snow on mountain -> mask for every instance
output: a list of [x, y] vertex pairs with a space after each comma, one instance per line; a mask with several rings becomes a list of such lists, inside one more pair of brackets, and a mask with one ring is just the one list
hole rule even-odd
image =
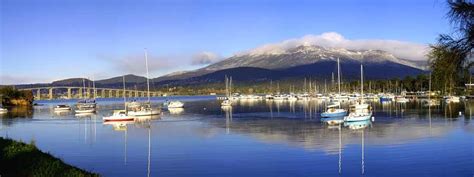
[[324, 47], [317, 45], [310, 45], [306, 44], [284, 50], [279, 49], [277, 50], [270, 50], [255, 52], [251, 52], [244, 54], [235, 55], [227, 59], [204, 68], [204, 70], [212, 71], [240, 67], [255, 67], [269, 69], [279, 69], [316, 63], [322, 61], [336, 61], [339, 57], [341, 62], [350, 61], [356, 61], [364, 63], [372, 63], [391, 62], [419, 69], [424, 69], [424, 66], [421, 66], [415, 62], [397, 57], [388, 52], [380, 50], [350, 50], [343, 48], [336, 48]]

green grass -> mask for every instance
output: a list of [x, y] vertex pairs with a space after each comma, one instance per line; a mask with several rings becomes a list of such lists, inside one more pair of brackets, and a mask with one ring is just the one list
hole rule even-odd
[[44, 177], [61, 176], [73, 177], [90, 176], [100, 176], [97, 174], [91, 173], [64, 163], [63, 161], [47, 153], [41, 152], [34, 144], [34, 142], [27, 144], [22, 142], [18, 142], [13, 140], [0, 137], [0, 165], [0, 173], [1, 177], [10, 176], [35, 176], [39, 177], [46, 176]]

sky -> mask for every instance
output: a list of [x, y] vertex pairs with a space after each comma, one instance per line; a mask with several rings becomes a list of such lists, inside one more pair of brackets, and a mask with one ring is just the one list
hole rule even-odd
[[[309, 41], [317, 42], [320, 37], [330, 36], [332, 40], [344, 40], [344, 46], [353, 46], [362, 43], [366, 46], [403, 45], [402, 48], [392, 48], [407, 56], [417, 52], [419, 47], [434, 43], [439, 33], [449, 33], [451, 27], [446, 17], [448, 8], [444, 0], [359, 0], [355, 1], [343, 0], [326, 0], [310, 1], [286, 0], [132, 0], [0, 0], [0, 84], [43, 83], [66, 78], [83, 77], [102, 79], [127, 74], [145, 75], [145, 49], [148, 56], [151, 78], [178, 71], [196, 69], [239, 53], [260, 49], [264, 46], [279, 45], [289, 41]], [[424, 59], [418, 54], [414, 54], [413, 59]]]

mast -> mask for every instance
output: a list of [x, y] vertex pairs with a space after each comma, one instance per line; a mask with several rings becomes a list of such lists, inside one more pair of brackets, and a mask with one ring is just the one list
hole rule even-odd
[[124, 91], [123, 95], [124, 101], [124, 105], [125, 111], [127, 111], [126, 102], [125, 89], [126, 89], [125, 86], [125, 75], [123, 75], [123, 91]]
[[81, 79], [83, 80], [83, 86], [82, 97], [85, 101], [85, 89], [86, 91], [85, 86], [85, 78]]
[[232, 95], [232, 76], [230, 76], [229, 85], [229, 97], [233, 96]]
[[362, 101], [364, 96], [362, 95], [364, 94], [363, 91], [363, 67], [362, 63], [360, 67], [361, 69], [361, 100], [362, 98], [361, 102]]
[[338, 75], [338, 88], [339, 96], [341, 94], [340, 81], [341, 77], [340, 79], [340, 62], [338, 57], [337, 61], [337, 65]]
[[430, 102], [431, 98], [430, 100], [431, 92], [431, 73], [430, 71], [429, 80], [429, 89], [428, 96]]
[[144, 49], [145, 55], [145, 61], [146, 69], [147, 85], [147, 91], [148, 103], [150, 103], [150, 90], [149, 77], [148, 62], [147, 56], [147, 52], [146, 48]]
[[95, 100], [97, 95], [97, 91], [95, 85], [95, 79], [93, 76], [93, 86], [94, 96], [94, 100]]

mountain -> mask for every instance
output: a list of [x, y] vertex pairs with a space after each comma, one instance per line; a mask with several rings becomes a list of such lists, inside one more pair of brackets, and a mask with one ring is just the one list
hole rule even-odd
[[[347, 71], [343, 71], [343, 75], [350, 76], [359, 72], [361, 62], [366, 67], [365, 74], [368, 78], [379, 79], [384, 79], [396, 77], [404, 77], [408, 75], [416, 75], [422, 73], [426, 67], [425, 63], [399, 58], [388, 52], [380, 50], [349, 50], [341, 48], [326, 48], [315, 45], [302, 45], [297, 47], [288, 49], [284, 51], [272, 52], [248, 52], [243, 54], [239, 54], [197, 70], [172, 74], [155, 79], [155, 81], [178, 80], [188, 79], [186, 80], [206, 80], [205, 77], [212, 77], [228, 71], [227, 75], [247, 75], [248, 68], [258, 68], [267, 70], [260, 70], [254, 69], [251, 71], [261, 73], [256, 76], [262, 76], [261, 74], [267, 73], [271, 70], [274, 71], [272, 79], [307, 76], [330, 76], [332, 72], [336, 71], [335, 65], [338, 57], [340, 60], [341, 64]], [[246, 80], [254, 80], [251, 76]], [[240, 73], [236, 70], [242, 70]], [[351, 72], [354, 70], [358, 72]]]
[[[232, 76], [234, 81], [241, 82], [253, 82], [308, 77], [322, 81], [330, 79], [332, 74], [337, 72], [337, 59], [340, 59], [341, 67], [341, 71], [343, 79], [358, 80], [360, 75], [360, 63], [364, 65], [364, 74], [366, 79], [379, 79], [402, 78], [408, 76], [412, 76], [424, 73], [425, 62], [417, 62], [406, 59], [399, 58], [388, 52], [380, 50], [349, 50], [341, 48], [327, 48], [315, 45], [301, 45], [296, 47], [283, 50], [269, 51], [271, 52], [252, 51], [235, 55], [226, 59], [203, 68], [192, 71], [180, 72], [173, 73], [152, 79], [150, 84], [154, 88], [165, 85], [191, 85], [218, 82], [222, 82], [225, 76]], [[131, 75], [126, 75], [126, 81], [127, 87], [146, 88], [146, 78], [141, 76]], [[96, 81], [96, 87], [107, 87], [122, 88], [122, 76], [112, 78]], [[82, 86], [82, 78], [73, 78], [53, 82], [49, 85], [56, 86]]]
[[[108, 78], [110, 79], [97, 80], [95, 81], [96, 87], [121, 88], [123, 85], [123, 76], [117, 76], [119, 77]], [[71, 79], [67, 79], [55, 81], [50, 84], [50, 86], [71, 86], [82, 87], [83, 85], [83, 78], [69, 78]], [[125, 75], [125, 81], [127, 86], [133, 86], [137, 85], [137, 87], [142, 87], [140, 86], [146, 84], [146, 77], [138, 76], [131, 74], [127, 74], [129, 75]], [[88, 79], [84, 79], [86, 87], [88, 86], [92, 86], [92, 80]]]
[[326, 48], [314, 45], [303, 45], [295, 48], [291, 48], [283, 52], [271, 53], [270, 52], [264, 53], [253, 53], [251, 52], [246, 54], [236, 55], [227, 59], [204, 68], [206, 70], [219, 70], [240, 67], [255, 67], [269, 69], [279, 69], [311, 64], [324, 61], [336, 61], [338, 57], [343, 62], [350, 62], [352, 61], [364, 63], [364, 64], [389, 62], [396, 63], [414, 68], [423, 69], [423, 67], [414, 62], [408, 60], [395, 57], [393, 54], [380, 50], [349, 50], [341, 48]]

